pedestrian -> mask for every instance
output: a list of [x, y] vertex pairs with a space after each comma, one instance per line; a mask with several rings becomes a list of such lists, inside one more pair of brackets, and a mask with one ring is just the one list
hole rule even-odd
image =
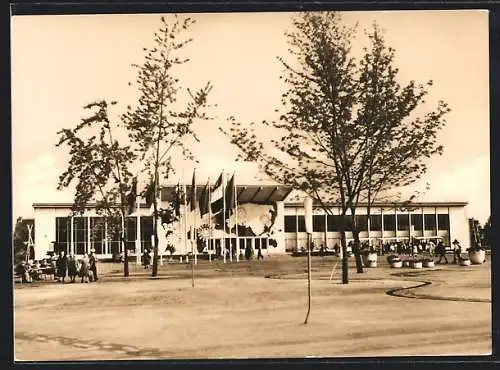
[[60, 251], [59, 256], [56, 262], [56, 266], [58, 281], [64, 283], [65, 278], [67, 273], [68, 261], [64, 251]]
[[97, 282], [98, 278], [97, 273], [97, 268], [96, 266], [97, 260], [94, 254], [94, 252], [92, 249], [89, 258], [89, 268], [91, 272], [92, 270], [92, 275], [93, 281]]
[[446, 250], [443, 242], [441, 241], [439, 241], [438, 245], [437, 245], [435, 250], [438, 255], [439, 255], [439, 259], [437, 262], [437, 264], [441, 264], [442, 258], [444, 258], [445, 262], [445, 264], [448, 264], [448, 261], [446, 255]]
[[77, 262], [75, 257], [73, 254], [70, 254], [69, 258], [68, 256], [68, 276], [70, 279], [71, 283], [75, 283], [75, 279], [78, 274]]
[[150, 265], [150, 257], [149, 250], [146, 249], [144, 252], [143, 257], [143, 261], [144, 269], [149, 269]]
[[261, 248], [259, 245], [258, 250], [257, 260], [264, 259]]
[[453, 264], [459, 263], [460, 262], [461, 254], [461, 248], [460, 244], [457, 239], [455, 239], [452, 244], [454, 245], [454, 252], [453, 256], [454, 256], [453, 260]]
[[87, 254], [85, 253], [81, 261], [80, 271], [81, 283], [88, 283], [89, 281], [89, 258]]

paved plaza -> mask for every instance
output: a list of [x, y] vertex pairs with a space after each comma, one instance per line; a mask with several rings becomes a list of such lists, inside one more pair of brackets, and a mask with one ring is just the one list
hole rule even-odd
[[252, 358], [368, 356], [435, 355], [478, 355], [491, 353], [491, 291], [490, 262], [477, 266], [438, 265], [430, 269], [390, 269], [385, 262], [385, 257], [379, 257], [379, 267], [366, 270], [365, 274], [357, 274], [352, 260], [349, 285], [340, 284], [340, 266], [336, 267], [331, 282], [329, 276], [338, 259], [331, 257], [313, 257], [312, 310], [308, 325], [303, 324], [307, 307], [306, 258], [268, 257], [262, 262], [256, 261], [224, 264], [219, 261], [200, 261], [196, 267], [195, 289], [191, 287], [191, 265], [167, 262], [160, 268], [159, 278], [152, 279], [142, 267], [131, 263], [131, 276], [126, 281], [121, 275], [121, 264], [99, 263], [101, 277], [98, 283], [82, 284], [61, 284], [46, 282], [29, 285], [15, 284], [15, 356], [17, 360], [73, 360]]

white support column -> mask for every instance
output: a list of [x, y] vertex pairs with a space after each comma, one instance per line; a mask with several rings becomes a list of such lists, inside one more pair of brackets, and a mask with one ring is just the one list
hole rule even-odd
[[105, 220], [104, 225], [104, 254], [109, 254], [109, 247], [108, 230], [108, 225], [107, 220]]
[[397, 209], [395, 206], [394, 211], [395, 209], [395, 233], [396, 241], [398, 241], [397, 236], [398, 238], [398, 216]]
[[87, 253], [90, 253], [91, 249], [92, 251], [91, 238], [91, 220], [90, 216], [87, 216], [87, 231], [88, 229], [87, 238]]
[[[141, 230], [140, 221], [141, 221], [139, 213], [138, 214], [136, 218], [136, 238], [135, 242], [136, 260], [136, 264], [139, 265], [141, 264], [141, 253], [142, 255], [141, 248]], [[136, 211], [139, 212], [139, 209]]]
[[74, 218], [75, 217], [71, 216], [70, 223], [70, 254], [76, 255], [75, 254], [74, 236]]
[[384, 227], [384, 210], [385, 209], [381, 208], [381, 232], [382, 238], [381, 243], [384, 244], [384, 230], [385, 232]]
[[426, 231], [425, 224], [425, 218], [424, 207], [422, 207], [421, 210], [422, 210], [421, 215], [422, 213], [422, 235], [425, 239], [426, 234], [425, 236], [425, 229]]

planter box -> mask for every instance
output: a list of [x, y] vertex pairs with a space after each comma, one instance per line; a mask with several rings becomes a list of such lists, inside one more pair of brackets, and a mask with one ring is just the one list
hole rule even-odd
[[435, 262], [433, 261], [424, 261], [423, 263], [423, 267], [429, 268], [434, 267], [435, 267]]
[[477, 251], [469, 251], [469, 255], [470, 261], [472, 264], [481, 264], [485, 262], [485, 250], [481, 250]]
[[471, 264], [471, 260], [460, 260], [460, 265], [463, 266], [470, 266]]
[[393, 261], [391, 264], [391, 268], [402, 268], [403, 266], [403, 261]]

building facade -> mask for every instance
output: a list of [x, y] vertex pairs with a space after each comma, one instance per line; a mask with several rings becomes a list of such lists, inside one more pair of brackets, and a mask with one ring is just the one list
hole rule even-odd
[[[159, 224], [159, 255], [170, 255], [167, 246], [174, 246], [174, 255], [199, 254], [220, 254], [224, 245], [230, 253], [230, 258], [243, 255], [246, 249], [256, 250], [260, 248], [264, 254], [281, 254], [306, 247], [307, 238], [305, 227], [303, 203], [292, 200], [290, 188], [279, 186], [252, 186], [236, 186], [237, 211], [228, 216], [226, 228], [215, 224], [215, 218], [208, 215], [201, 217], [198, 210], [192, 212], [185, 205], [181, 205], [179, 219], [171, 225]], [[437, 203], [414, 203], [410, 207], [395, 203], [379, 203], [371, 206], [369, 220], [367, 206], [359, 206], [356, 212], [356, 221], [361, 230], [360, 239], [376, 247], [385, 242], [408, 240], [412, 238], [441, 239], [448, 246], [453, 239], [459, 240], [463, 248], [468, 248], [470, 243], [466, 202], [461, 202]], [[37, 203], [33, 205], [35, 224], [35, 259], [42, 258], [50, 251], [64, 250], [68, 253], [80, 256], [93, 250], [100, 258], [105, 259], [124, 252], [118, 235], [111, 235], [104, 220], [91, 205], [84, 215], [70, 217], [71, 204], [51, 203]], [[125, 231], [126, 246], [131, 256], [138, 258], [145, 250], [153, 247], [153, 219], [151, 210], [138, 199], [139, 208], [126, 219], [122, 221]], [[340, 244], [340, 209], [333, 204], [328, 215], [321, 208], [314, 208], [312, 240], [317, 247], [322, 245], [330, 249]], [[169, 206], [173, 200], [175, 187], [169, 186], [162, 188], [159, 208]], [[197, 238], [189, 238], [193, 229], [199, 230]], [[352, 239], [352, 233], [347, 229], [347, 240]], [[201, 194], [201, 185], [196, 194]]]

